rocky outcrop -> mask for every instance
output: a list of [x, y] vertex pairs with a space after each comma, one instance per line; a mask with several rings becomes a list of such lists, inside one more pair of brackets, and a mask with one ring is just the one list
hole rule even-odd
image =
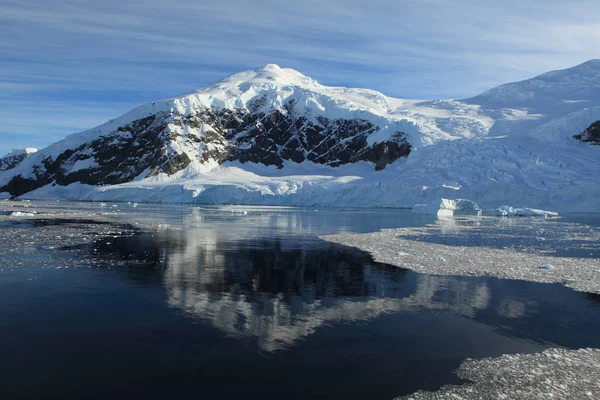
[[227, 161], [251, 162], [282, 168], [286, 161], [298, 163], [306, 161], [335, 167], [360, 161], [372, 162], [376, 170], [380, 170], [398, 159], [409, 155], [411, 147], [404, 133], [396, 132], [391, 139], [370, 144], [369, 136], [381, 129], [371, 122], [361, 119], [330, 119], [323, 115], [310, 118], [297, 112], [293, 101], [288, 102], [284, 107], [265, 112], [259, 97], [247, 108], [230, 109], [202, 107], [185, 114], [162, 112], [138, 119], [72, 148], [65, 149], [57, 156], [42, 157], [27, 174], [14, 175], [0, 190], [18, 196], [49, 184], [68, 185], [75, 182], [92, 185], [103, 185], [125, 183], [138, 177], [145, 178], [161, 174], [172, 175], [184, 169], [194, 161], [200, 164], [221, 164]]
[[162, 172], [171, 174], [184, 168], [191, 162], [185, 154], [178, 154], [169, 144], [169, 131], [166, 115], [153, 115], [133, 122], [117, 129], [110, 134], [101, 136], [75, 148], [65, 150], [55, 158], [48, 156], [33, 167], [33, 177], [14, 176], [0, 191], [6, 191], [16, 196], [49, 184], [68, 185], [75, 182], [93, 185], [116, 184], [130, 181], [145, 172], [147, 177]]
[[289, 103], [284, 110], [275, 110], [270, 114], [250, 112], [246, 110], [215, 110], [207, 109], [190, 116], [175, 116], [175, 125], [193, 127], [207, 126], [211, 128], [201, 136], [191, 135], [188, 139], [202, 144], [205, 149], [202, 160], [234, 161], [258, 163], [283, 167], [284, 160], [299, 163], [306, 161], [335, 167], [345, 164], [361, 161], [369, 161], [375, 164], [375, 168], [379, 170], [401, 157], [407, 157], [411, 148], [403, 132], [397, 132], [393, 139], [369, 146], [367, 138], [380, 128], [365, 120], [357, 119], [331, 119], [321, 116], [310, 122], [305, 116], [295, 114], [293, 103]]
[[590, 125], [587, 129], [580, 134], [574, 136], [575, 139], [580, 141], [597, 145], [600, 145], [600, 121], [596, 121]]

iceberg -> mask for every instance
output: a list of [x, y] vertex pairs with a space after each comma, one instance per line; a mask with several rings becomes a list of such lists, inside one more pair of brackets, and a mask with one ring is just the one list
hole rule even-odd
[[443, 216], [466, 215], [482, 215], [482, 209], [473, 201], [465, 199], [445, 199], [443, 198], [428, 204], [415, 204], [412, 209], [412, 213], [419, 214]]
[[15, 211], [10, 214], [11, 217], [33, 217], [37, 214], [34, 212], [29, 212]]

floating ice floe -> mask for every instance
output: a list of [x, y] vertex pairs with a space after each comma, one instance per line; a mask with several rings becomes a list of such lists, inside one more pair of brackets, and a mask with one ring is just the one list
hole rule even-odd
[[405, 396], [396, 398], [396, 400], [421, 400], [454, 399], [472, 400], [477, 399], [504, 399], [508, 400], [527, 399], [597, 399], [600, 394], [600, 350], [589, 348], [574, 350], [551, 348], [540, 353], [507, 355], [491, 358], [465, 360], [455, 372], [460, 378], [469, 381], [461, 385], [447, 385], [434, 392], [421, 391]]
[[516, 208], [509, 206], [503, 206], [492, 210], [492, 215], [501, 216], [526, 216], [549, 217], [557, 217], [559, 214], [556, 212], [542, 210], [538, 209], [528, 208]]
[[473, 201], [465, 199], [445, 199], [443, 198], [428, 204], [417, 204], [413, 206], [412, 213], [421, 214], [443, 216], [466, 215], [481, 215], [483, 210]]
[[36, 213], [34, 212], [27, 212], [15, 211], [10, 214], [11, 217], [31, 217], [35, 216]]

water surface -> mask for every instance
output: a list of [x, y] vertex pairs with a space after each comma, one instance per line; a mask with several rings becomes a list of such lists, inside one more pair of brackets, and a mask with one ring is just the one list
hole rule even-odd
[[[404, 210], [304, 210], [252, 208], [204, 208], [177, 206], [71, 204], [39, 204], [38, 211], [67, 210], [89, 217], [97, 212], [118, 214], [119, 220], [145, 229], [135, 234], [122, 225], [111, 227], [111, 236], [93, 236], [109, 227], [90, 221], [67, 220], [44, 222], [13, 222], [0, 224], [0, 259], [4, 265], [0, 277], [0, 369], [2, 398], [80, 398], [185, 396], [230, 398], [253, 397], [369, 399], [386, 399], [420, 390], [434, 390], [447, 383], [461, 383], [452, 372], [466, 357], [477, 358], [520, 352], [536, 352], [548, 347], [600, 347], [600, 296], [573, 291], [560, 285], [482, 278], [423, 275], [376, 262], [363, 251], [321, 241], [317, 235], [347, 232], [367, 232], [385, 228], [440, 224], [437, 220], [416, 218]], [[462, 245], [468, 233], [459, 226], [479, 221], [465, 220], [436, 238]], [[576, 229], [572, 221], [547, 223], [536, 221], [537, 228], [556, 232]], [[509, 231], [526, 234], [531, 223], [515, 221]], [[489, 238], [501, 237], [503, 227], [488, 226]], [[553, 235], [545, 235], [548, 239], [538, 246], [553, 249]], [[583, 219], [579, 230], [595, 229]], [[581, 250], [582, 243], [572, 243], [573, 252]], [[12, 251], [22, 242], [22, 251]], [[565, 242], [554, 241], [559, 249]], [[483, 230], [476, 234], [484, 241]]]

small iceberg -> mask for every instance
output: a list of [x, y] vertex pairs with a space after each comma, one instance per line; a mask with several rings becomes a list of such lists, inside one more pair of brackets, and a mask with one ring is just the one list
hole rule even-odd
[[10, 214], [11, 217], [31, 217], [35, 216], [36, 213], [34, 212], [27, 212], [15, 211]]
[[412, 209], [412, 213], [417, 214], [444, 216], [467, 215], [481, 215], [483, 210], [473, 201], [465, 199], [445, 199], [443, 198], [428, 204], [415, 204]]
[[560, 215], [556, 212], [548, 211], [538, 209], [528, 208], [517, 208], [509, 206], [503, 206], [492, 210], [492, 215], [499, 216], [509, 216], [522, 217], [526, 216], [545, 217], [557, 217]]

